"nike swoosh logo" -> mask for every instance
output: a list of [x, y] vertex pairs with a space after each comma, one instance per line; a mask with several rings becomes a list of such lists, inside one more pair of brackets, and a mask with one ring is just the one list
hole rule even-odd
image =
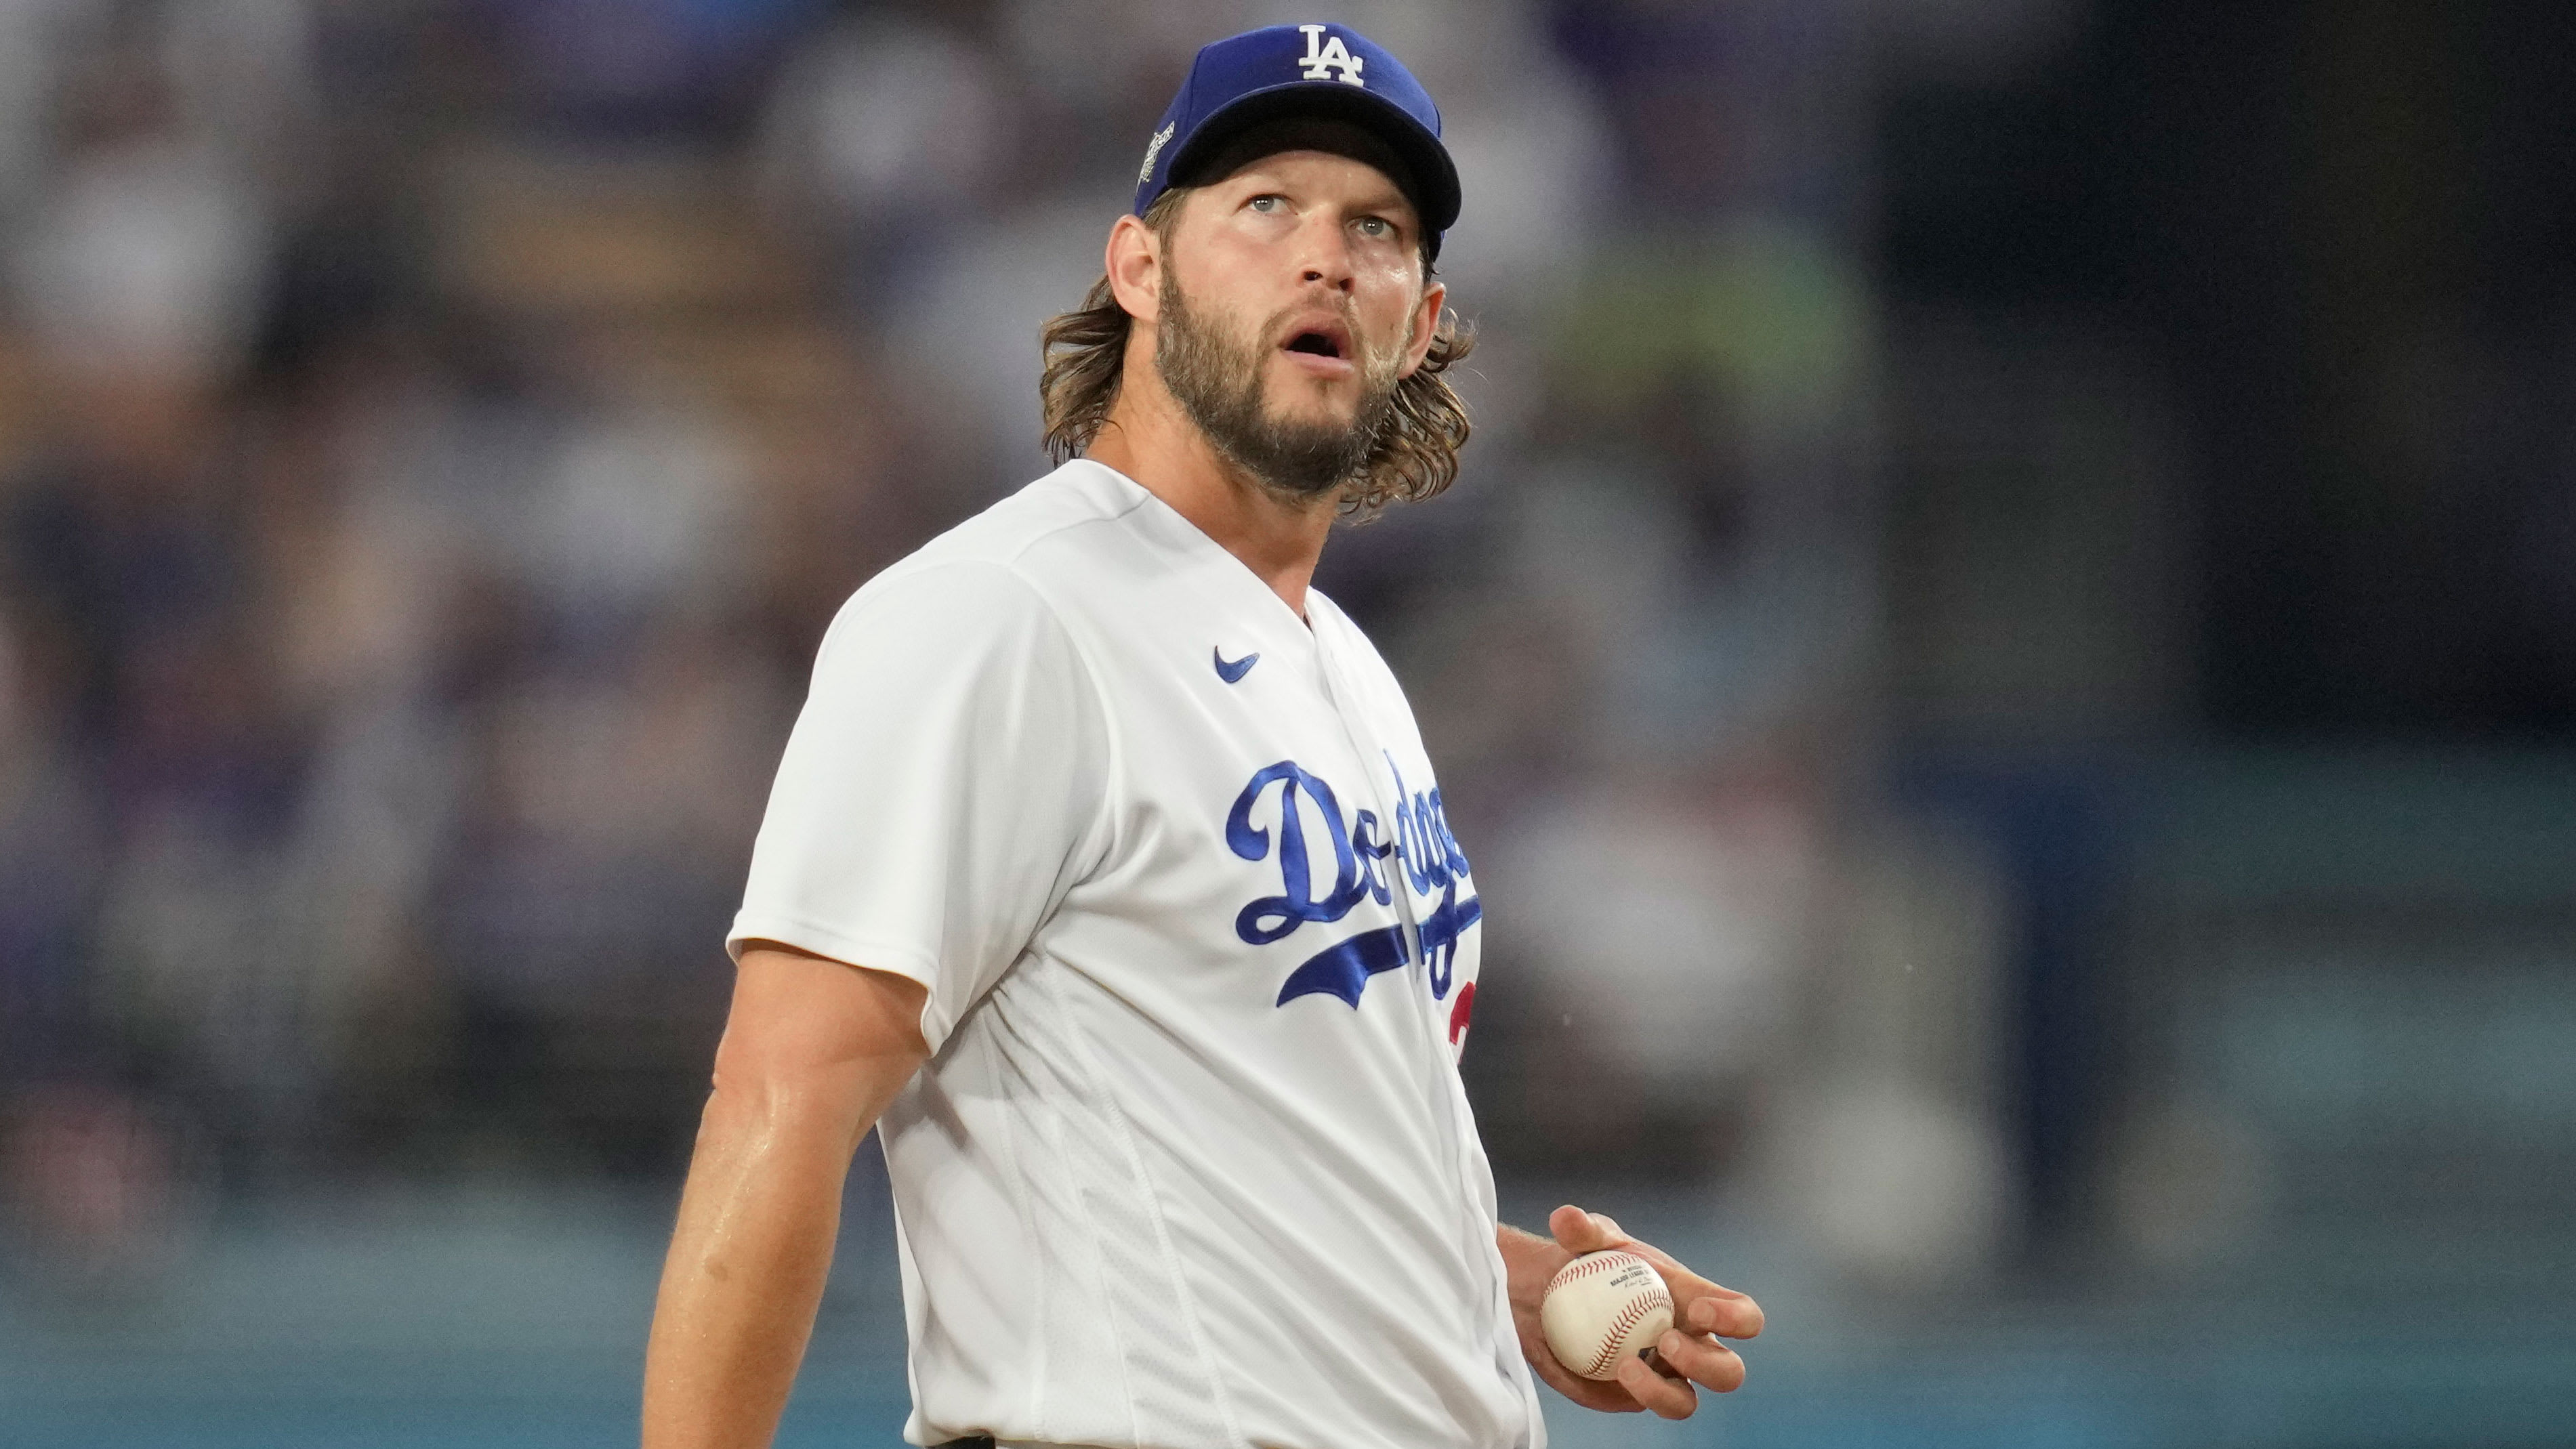
[[1212, 661], [1215, 672], [1222, 681], [1228, 684], [1236, 683], [1258, 662], [1260, 655], [1256, 652], [1247, 655], [1238, 660], [1229, 661], [1222, 654], [1220, 649], [1212, 649]]

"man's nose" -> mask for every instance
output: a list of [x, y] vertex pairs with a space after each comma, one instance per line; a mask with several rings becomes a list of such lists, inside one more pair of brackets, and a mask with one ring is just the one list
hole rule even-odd
[[1355, 286], [1355, 272], [1346, 238], [1338, 222], [1316, 222], [1306, 227], [1305, 258], [1301, 271], [1301, 281], [1309, 285], [1321, 284], [1348, 295]]

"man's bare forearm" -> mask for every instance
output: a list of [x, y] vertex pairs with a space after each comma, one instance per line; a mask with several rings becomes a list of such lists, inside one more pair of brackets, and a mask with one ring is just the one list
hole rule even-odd
[[770, 1443], [800, 1363], [831, 1263], [844, 1181], [855, 1146], [921, 1060], [918, 987], [814, 958], [747, 951], [663, 1273], [647, 1355], [643, 1412], [644, 1449], [761, 1449]]
[[718, 1089], [707, 1104], [661, 1285], [647, 1354], [643, 1441], [647, 1449], [756, 1449], [769, 1443], [803, 1354], [832, 1257], [848, 1153], [837, 1150], [832, 1124], [797, 1120], [811, 1106], [740, 1100], [756, 1093]]

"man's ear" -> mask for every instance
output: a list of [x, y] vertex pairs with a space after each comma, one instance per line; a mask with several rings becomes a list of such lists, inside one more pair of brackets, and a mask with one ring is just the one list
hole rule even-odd
[[1156, 233], [1134, 214], [1118, 218], [1108, 238], [1104, 268], [1118, 305], [1131, 317], [1150, 324], [1157, 320], [1162, 277], [1161, 245]]
[[1436, 337], [1439, 316], [1445, 301], [1445, 283], [1431, 282], [1425, 288], [1423, 296], [1413, 313], [1406, 351], [1398, 373], [1399, 378], [1410, 376], [1420, 367]]

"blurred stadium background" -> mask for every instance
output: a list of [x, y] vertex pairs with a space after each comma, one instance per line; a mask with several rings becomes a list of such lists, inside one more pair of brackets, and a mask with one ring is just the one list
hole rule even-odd
[[[2576, 1442], [2576, 192], [2576, 9], [2388, 0], [1653, 0], [1280, 6], [1231, 0], [0, 0], [0, 1443], [15, 1446], [609, 1445], [628, 1441], [651, 1288], [729, 978], [718, 945], [813, 643], [855, 584], [1037, 471], [1034, 329], [1081, 294], [1151, 123], [1197, 43], [1255, 22], [1343, 18], [1404, 54], [1445, 104], [1470, 198], [1445, 270], [1484, 338], [1468, 388], [1481, 431], [1453, 496], [1337, 539], [1324, 577], [1407, 677], [1486, 893], [1489, 982], [1467, 1068], [1513, 1213], [1578, 1196], [1765, 1299], [1748, 1389], [1681, 1426], [1552, 1415], [1561, 1444], [2502, 1449]], [[841, 1263], [785, 1444], [892, 1444], [904, 1395], [882, 1171], [862, 1158]]]

